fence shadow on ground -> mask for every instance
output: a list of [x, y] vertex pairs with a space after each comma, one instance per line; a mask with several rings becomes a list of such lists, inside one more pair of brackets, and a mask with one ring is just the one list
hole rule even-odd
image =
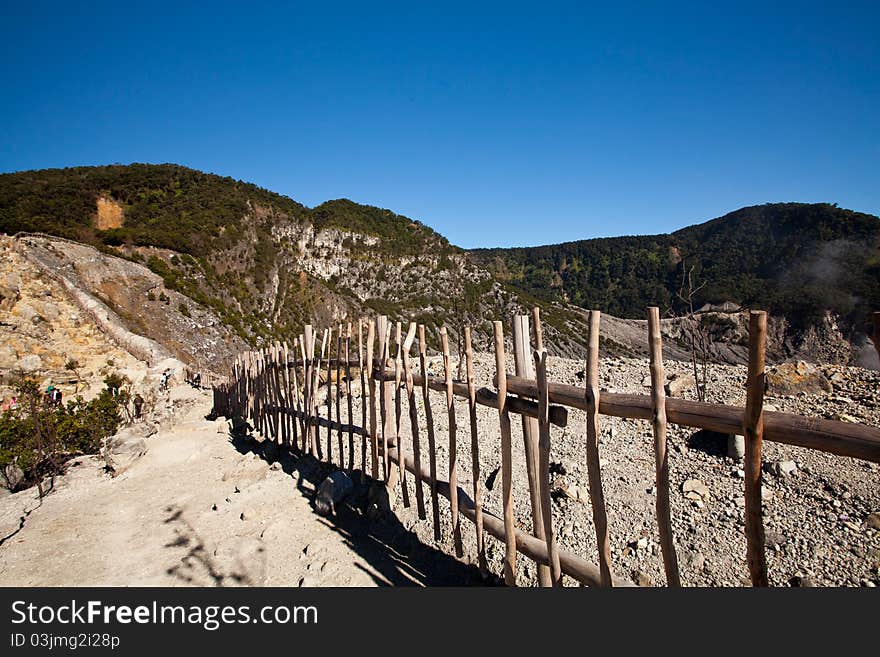
[[[320, 521], [337, 533], [348, 547], [371, 566], [372, 572], [355, 563], [369, 575], [378, 586], [495, 586], [504, 583], [494, 575], [483, 575], [477, 566], [464, 563], [438, 549], [422, 542], [415, 533], [405, 527], [393, 512], [386, 508], [378, 513], [366, 513], [369, 507], [381, 498], [384, 493], [384, 485], [358, 470], [348, 472], [355, 484], [353, 491], [331, 516], [319, 516]], [[328, 474], [338, 468], [303, 453], [297, 449], [267, 447], [245, 428], [239, 426], [230, 432], [230, 441], [241, 454], [252, 452], [262, 459], [271, 462], [277, 461], [284, 472], [294, 478], [298, 491], [314, 505], [315, 491]]]

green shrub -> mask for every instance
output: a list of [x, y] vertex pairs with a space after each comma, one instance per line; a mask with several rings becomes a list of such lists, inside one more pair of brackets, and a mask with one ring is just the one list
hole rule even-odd
[[[104, 438], [115, 433], [122, 421], [122, 410], [128, 399], [128, 394], [117, 392], [126, 379], [117, 375], [110, 375], [105, 380], [106, 388], [93, 400], [86, 402], [80, 397], [68, 401], [66, 405], [53, 405], [42, 394], [35, 381], [26, 378], [18, 381], [13, 385], [19, 398], [19, 406], [15, 411], [8, 410], [0, 414], [0, 470], [13, 463], [25, 473], [25, 485], [30, 485], [41, 481], [44, 476], [61, 473], [65, 461], [76, 455], [94, 453], [98, 451]], [[112, 390], [111, 384], [116, 384], [116, 395]]]

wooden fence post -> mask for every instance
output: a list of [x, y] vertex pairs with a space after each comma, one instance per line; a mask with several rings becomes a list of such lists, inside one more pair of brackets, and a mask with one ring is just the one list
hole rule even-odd
[[[419, 435], [418, 415], [410, 359], [410, 352], [417, 328], [415, 323], [411, 322], [402, 348], [402, 358], [404, 373], [413, 446], [413, 454], [414, 464], [417, 472], [421, 472], [421, 455]], [[414, 479], [416, 501], [418, 517], [422, 520], [426, 518], [423, 490], [421, 478], [417, 475]], [[403, 452], [399, 451], [402, 460], [404, 458]]]
[[591, 502], [597, 541], [602, 586], [612, 586], [610, 544], [599, 460], [599, 379], [598, 375], [600, 312], [592, 309], [589, 318], [589, 344], [586, 368], [587, 434], [586, 450]]
[[376, 382], [374, 376], [374, 357], [373, 359], [375, 341], [376, 323], [370, 320], [368, 326], [366, 361], [368, 390], [369, 410], [369, 429], [371, 448], [371, 474], [373, 479], [379, 479], [379, 460], [376, 403]]
[[347, 403], [349, 462], [349, 470], [353, 471], [355, 467], [355, 455], [353, 426], [354, 420], [353, 415], [351, 381], [350, 352], [350, 346], [352, 335], [352, 325], [349, 321], [346, 328], [345, 358], [346, 397]]
[[446, 388], [446, 404], [448, 417], [449, 447], [449, 477], [452, 529], [456, 557], [463, 557], [463, 551], [458, 503], [456, 419], [454, 405], [453, 379], [451, 367], [451, 361], [447, 330], [444, 325], [441, 329], [441, 341], [443, 356], [444, 373]]
[[332, 394], [333, 386], [331, 373], [332, 363], [332, 351], [333, 339], [332, 327], [328, 327], [328, 337], [326, 365], [326, 381], [327, 393], [326, 397], [327, 403], [327, 463], [333, 463], [332, 436]]
[[[540, 482], [537, 475], [538, 467], [538, 438], [539, 432], [537, 419], [522, 414], [521, 418], [526, 466], [532, 515], [533, 534], [542, 541], [546, 540], [542, 511]], [[528, 379], [534, 379], [535, 375], [529, 342], [530, 331], [528, 315], [519, 315], [514, 317], [513, 332], [515, 368], [516, 375]], [[549, 565], [537, 564], [537, 574], [539, 585], [547, 588], [552, 585]]]
[[[345, 468], [345, 461], [341, 407], [341, 382], [342, 368], [341, 361], [343, 324], [338, 325], [336, 348], [336, 392], [335, 397], [337, 429], [337, 444], [339, 456], [339, 468]], [[328, 386], [331, 384], [328, 380]]]
[[464, 326], [464, 333], [465, 352], [466, 360], [466, 376], [468, 391], [469, 413], [471, 440], [472, 474], [475, 511], [474, 521], [476, 534], [476, 543], [479, 567], [488, 572], [488, 562], [486, 558], [483, 531], [481, 480], [478, 427], [477, 428], [476, 395], [471, 330], [471, 326]]
[[[358, 318], [358, 365], [360, 385], [361, 409], [361, 425], [369, 435], [368, 412], [368, 395], [365, 371], [363, 335], [363, 318]], [[362, 432], [361, 437], [361, 469], [365, 475], [367, 471], [367, 452], [368, 434], [366, 437]]]
[[426, 357], [426, 340], [424, 324], [419, 324], [418, 328], [420, 371], [423, 383], [422, 389], [423, 393], [423, 402], [425, 409], [429, 456], [429, 475], [433, 521], [434, 540], [438, 542], [441, 538], [439, 515], [439, 504], [437, 486], [437, 472], [433, 415], [430, 401]]
[[659, 309], [655, 307], [648, 307], [648, 324], [651, 380], [652, 387], [653, 419], [656, 489], [656, 512], [665, 572], [668, 586], [681, 587], [677, 558], [674, 546], [670, 510], [669, 471], [667, 444], [667, 422], [665, 406], [665, 376], [662, 355], [662, 339], [660, 329]]
[[407, 471], [405, 465], [405, 453], [401, 433], [402, 401], [401, 384], [403, 379], [402, 372], [402, 360], [401, 356], [403, 347], [402, 336], [402, 322], [397, 321], [395, 331], [395, 342], [397, 349], [394, 363], [395, 373], [394, 389], [395, 401], [395, 445], [397, 449], [401, 464], [399, 468], [399, 477], [404, 507], [408, 508], [410, 504], [407, 482]]
[[501, 434], [502, 470], [502, 496], [505, 536], [504, 580], [507, 586], [516, 586], [516, 545], [512, 485], [512, 458], [510, 421], [507, 406], [507, 380], [504, 346], [503, 326], [501, 321], [493, 321], [496, 363], [496, 378], [498, 390], [498, 405]]
[[[562, 586], [562, 574], [553, 526], [553, 522], [549, 475], [550, 447], [549, 396], [547, 381], [547, 353], [542, 349], [534, 352], [536, 375], [536, 382], [539, 394], [539, 416], [538, 420], [540, 441], [539, 442], [539, 465], [538, 474], [541, 490], [541, 501], [545, 538], [547, 546], [552, 586], [557, 587]], [[536, 327], [539, 325], [536, 316]]]
[[750, 311], [749, 354], [746, 406], [743, 425], [745, 440], [745, 525], [747, 544], [747, 557], [750, 574], [753, 586], [768, 587], [767, 567], [764, 549], [764, 532], [762, 516], [761, 475], [763, 431], [763, 398], [765, 387], [765, 361], [766, 311]]

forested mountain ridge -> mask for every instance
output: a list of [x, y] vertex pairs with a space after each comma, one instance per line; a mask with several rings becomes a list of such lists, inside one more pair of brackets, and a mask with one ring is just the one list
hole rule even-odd
[[477, 249], [469, 252], [474, 261], [492, 271], [496, 277], [543, 300], [566, 301], [585, 308], [598, 308], [621, 317], [642, 318], [648, 304], [681, 313], [686, 308], [679, 296], [686, 271], [693, 270], [694, 306], [729, 301], [746, 306], [765, 308], [775, 315], [784, 315], [795, 328], [804, 329], [820, 320], [826, 310], [841, 316], [852, 330], [864, 332], [871, 312], [880, 309], [880, 218], [826, 204], [783, 203], [747, 207], [718, 218], [668, 234], [591, 239], [544, 246], [503, 249]]
[[[649, 304], [680, 314], [687, 309], [678, 297], [684, 272], [693, 270], [694, 306], [727, 301], [770, 310], [778, 322], [777, 354], [794, 354], [798, 349], [797, 335], [828, 321], [827, 310], [840, 319], [847, 336], [863, 335], [870, 312], [880, 308], [880, 219], [827, 204], [771, 204], [745, 208], [714, 220], [664, 235], [593, 239], [531, 248], [462, 250], [422, 223], [386, 210], [339, 199], [311, 208], [251, 184], [174, 165], [134, 164], [30, 171], [0, 175], [0, 233], [43, 232], [96, 246], [107, 253], [140, 262], [162, 277], [165, 285], [209, 309], [247, 343], [257, 346], [274, 339], [292, 339], [308, 320], [323, 326], [367, 314], [385, 313], [393, 320], [425, 322], [431, 346], [439, 347], [438, 330], [445, 323], [456, 341], [463, 324], [473, 325], [478, 348], [490, 348], [492, 321], [541, 304], [550, 349], [559, 355], [582, 356], [585, 318], [578, 308], [597, 308], [610, 315], [641, 320]], [[645, 349], [640, 336], [606, 322], [604, 350], [635, 354]], [[719, 340], [738, 338], [718, 333]]]
[[465, 253], [425, 225], [387, 210], [339, 199], [311, 208], [251, 184], [174, 165], [135, 164], [29, 171], [0, 175], [0, 232], [40, 232], [94, 245], [109, 253], [142, 262], [163, 278], [167, 286], [212, 309], [221, 320], [252, 345], [272, 339], [291, 339], [308, 320], [325, 325], [363, 314], [385, 313], [395, 319], [423, 321], [434, 340], [440, 325], [448, 322], [454, 335], [465, 319], [487, 336], [490, 328], [476, 325], [483, 318], [506, 311], [516, 298], [488, 273], [469, 261]]

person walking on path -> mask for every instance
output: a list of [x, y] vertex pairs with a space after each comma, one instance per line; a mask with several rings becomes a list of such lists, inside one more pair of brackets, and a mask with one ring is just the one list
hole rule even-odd
[[138, 392], [133, 399], [134, 411], [134, 419], [137, 420], [141, 418], [142, 408], [144, 403], [144, 399]]

